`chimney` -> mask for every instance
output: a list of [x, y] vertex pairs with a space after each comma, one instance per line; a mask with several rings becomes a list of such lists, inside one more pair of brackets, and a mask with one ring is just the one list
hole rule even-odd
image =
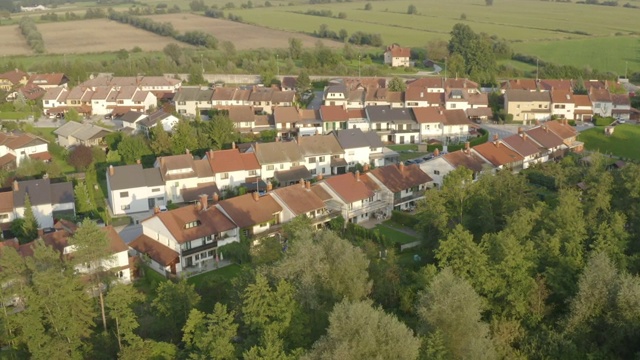
[[357, 169], [355, 173], [355, 178], [357, 182], [360, 182], [360, 173]]
[[522, 127], [518, 127], [517, 132], [518, 130], [518, 134], [522, 134], [523, 130], [523, 128]]
[[234, 140], [232, 143], [232, 149], [236, 149], [236, 144]]
[[493, 139], [495, 141], [497, 141], [499, 139], [499, 135], [498, 134], [494, 134]]
[[252, 193], [252, 198], [253, 196], [254, 201], [258, 201], [259, 199], [259, 194], [257, 191]]
[[311, 187], [311, 183], [312, 182], [308, 181], [305, 183], [305, 187], [307, 191], [310, 191]]
[[301, 178], [299, 182], [299, 183], [304, 189], [305, 185], [305, 180]]
[[154, 214], [156, 214], [160, 213], [160, 208], [157, 206], [155, 206], [154, 209]]
[[206, 210], [208, 206], [208, 196], [205, 194], [201, 194], [199, 197], [199, 199], [201, 206], [203, 210]]
[[440, 154], [440, 152], [438, 148], [436, 148], [433, 153], [434, 157], [438, 157]]
[[214, 159], [213, 158], [214, 153], [212, 149], [210, 149], [207, 154], [208, 159], [210, 160]]
[[198, 200], [195, 204], [195, 207], [197, 211], [203, 210], [202, 209], [202, 203], [199, 201]]
[[494, 144], [496, 147], [500, 147], [500, 141], [496, 140], [495, 139]]
[[524, 132], [522, 136], [524, 141], [528, 140], [527, 139], [527, 134], [525, 133]]
[[136, 159], [136, 164], [140, 165], [141, 164], [141, 160], [140, 159]]
[[17, 180], [14, 180], [13, 183], [13, 190], [15, 191], [19, 191], [19, 185]]
[[110, 176], [114, 176], [115, 172], [115, 169], [112, 164], [111, 166], [110, 164], [109, 169], [109, 174]]
[[214, 192], [212, 196], [213, 202], [214, 204], [218, 202], [219, 201], [219, 197], [218, 193]]
[[469, 152], [470, 148], [470, 141], [469, 143], [468, 141], [464, 143], [466, 152]]
[[548, 127], [545, 125], [541, 126], [543, 127], [544, 131], [548, 133], [549, 131]]
[[266, 187], [267, 192], [268, 192], [272, 191], [273, 187], [273, 186], [272, 182], [268, 181]]
[[398, 165], [398, 168], [400, 172], [403, 172], [404, 168], [405, 165], [403, 161], [400, 161]]
[[189, 149], [185, 149], [185, 154], [190, 154], [190, 150]]
[[367, 163], [365, 163], [363, 167], [363, 172], [365, 172], [365, 173], [369, 171], [369, 164]]
[[323, 174], [318, 174], [317, 177], [317, 181], [319, 181], [323, 180]]

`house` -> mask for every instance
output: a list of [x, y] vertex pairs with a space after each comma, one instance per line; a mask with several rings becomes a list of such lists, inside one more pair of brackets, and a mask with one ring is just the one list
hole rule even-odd
[[27, 73], [17, 69], [13, 69], [15, 70], [8, 71], [4, 73], [0, 74], [0, 90], [7, 91], [26, 85], [30, 76]]
[[524, 90], [510, 90], [505, 90], [504, 99], [504, 108], [508, 114], [513, 115], [513, 121], [520, 122], [526, 125], [538, 121], [548, 120], [551, 116], [551, 111], [550, 107], [551, 101], [551, 97], [549, 92], [532, 91]]
[[112, 132], [112, 131], [93, 124], [86, 124], [70, 121], [53, 131], [53, 133], [57, 136], [58, 144], [64, 147], [69, 147], [78, 145], [93, 146], [97, 146], [101, 144], [105, 136]]
[[590, 99], [588, 95], [573, 95], [574, 101], [574, 120], [581, 121], [591, 121], [593, 114], [593, 106]]
[[257, 143], [253, 146], [253, 151], [261, 167], [262, 179], [269, 180], [273, 179], [276, 171], [284, 172], [292, 169], [295, 167], [304, 166], [304, 158], [296, 142], [294, 141], [287, 142]]
[[329, 221], [336, 213], [332, 213], [327, 209], [324, 201], [315, 192], [311, 190], [311, 181], [304, 181], [288, 186], [279, 188], [274, 190], [270, 193], [272, 197], [282, 208], [282, 221], [286, 222], [290, 221], [299, 216], [305, 216], [310, 219], [312, 223], [316, 228], [320, 228], [323, 224]]
[[594, 115], [598, 115], [604, 117], [608, 117], [612, 116], [613, 105], [612, 96], [607, 88], [601, 88], [591, 87], [589, 89], [588, 96], [591, 101]]
[[280, 87], [281, 91], [296, 91], [297, 89], [297, 77], [291, 76], [284, 76], [281, 81], [281, 85]]
[[199, 272], [208, 268], [213, 268], [219, 258], [218, 247], [234, 242], [239, 241], [239, 230], [236, 224], [215, 204], [209, 204], [205, 194], [200, 200], [194, 204], [165, 212], [160, 212], [141, 222], [142, 228], [142, 234], [130, 243], [130, 247], [140, 254], [145, 254], [150, 260], [150, 267], [165, 276], [187, 276], [192, 272]]
[[292, 137], [295, 133], [297, 128], [296, 125], [300, 120], [298, 111], [295, 107], [289, 106], [279, 106], [273, 108], [273, 117], [276, 129], [277, 135], [283, 138], [287, 138]]
[[[473, 172], [472, 178], [475, 182], [481, 173], [492, 170], [493, 166], [471, 150], [469, 141], [468, 141], [463, 149], [442, 155], [441, 158], [449, 164], [455, 169], [461, 167], [465, 167]], [[441, 173], [440, 176], [443, 177], [448, 173]]]
[[368, 88], [365, 92], [365, 97], [364, 106], [382, 106], [386, 105], [392, 108], [399, 108], [404, 107], [404, 97], [402, 92], [396, 91], [391, 91], [386, 88], [378, 88], [372, 89]]
[[441, 140], [443, 137], [443, 129], [444, 125], [447, 121], [442, 108], [436, 107], [413, 107], [412, 110], [417, 123], [418, 123], [420, 134], [420, 142], [426, 142], [431, 139]]
[[310, 180], [314, 177], [305, 165], [300, 165], [296, 166], [292, 166], [287, 170], [275, 170], [273, 179], [277, 182], [278, 186], [288, 186], [297, 183], [301, 180]]
[[159, 168], [152, 168], [144, 169], [140, 163], [131, 165], [117, 166], [110, 165], [107, 171], [106, 177], [108, 201], [114, 215], [128, 214], [147, 211], [161, 205], [166, 205], [167, 201], [165, 191], [165, 183], [162, 179]]
[[417, 164], [411, 165], [405, 165], [402, 161], [397, 165], [394, 164], [376, 168], [367, 173], [370, 179], [377, 183], [382, 192], [381, 197], [387, 201], [393, 203], [393, 210], [407, 210], [414, 209], [418, 201], [424, 199], [424, 193], [433, 179], [422, 170]]
[[319, 110], [311, 109], [299, 109], [299, 116], [300, 120], [296, 124], [298, 136], [310, 136], [323, 133], [323, 125], [321, 116]]
[[283, 209], [281, 205], [268, 193], [262, 196], [257, 192], [243, 195], [223, 200], [216, 205], [219, 210], [232, 220], [235, 225], [240, 229], [240, 233], [246, 236], [252, 236], [261, 234], [265, 235], [278, 228], [276, 226], [282, 223], [282, 215]]
[[41, 160], [48, 163], [51, 159], [51, 156], [48, 151], [48, 144], [44, 139], [28, 133], [0, 133], [0, 168], [13, 168], [19, 166], [26, 159]]
[[142, 112], [134, 111], [129, 111], [114, 122], [120, 122], [123, 131], [127, 131], [131, 133], [136, 131], [138, 127], [137, 123], [148, 116]]
[[611, 94], [613, 108], [612, 109], [612, 116], [618, 120], [630, 120], [631, 108], [630, 99], [628, 94]]
[[430, 92], [429, 89], [413, 86], [415, 87], [407, 87], [404, 96], [405, 103], [404, 106], [407, 107], [434, 107], [443, 106], [445, 102], [444, 93], [436, 92]]
[[573, 92], [574, 84], [573, 80], [567, 79], [538, 79], [539, 85], [539, 89], [542, 91], [549, 91], [558, 90], [566, 92]]
[[163, 130], [168, 132], [172, 132], [174, 127], [176, 126], [180, 119], [173, 115], [162, 110], [158, 110], [154, 112], [136, 122], [136, 131], [144, 133], [148, 135], [152, 128], [159, 125], [162, 126]]
[[494, 138], [494, 140], [474, 147], [470, 150], [473, 151], [487, 162], [489, 162], [496, 170], [500, 170], [504, 168], [514, 171], [522, 170], [524, 157], [502, 143], [498, 138]]
[[365, 112], [369, 121], [371, 130], [376, 132], [384, 142], [389, 142], [397, 144], [416, 143], [420, 141], [420, 129], [418, 124], [414, 118], [411, 109], [403, 108], [392, 108], [388, 106], [366, 106]]
[[[344, 158], [347, 163], [348, 167], [352, 167], [358, 164], [362, 164], [370, 163], [377, 167], [385, 165], [385, 158], [384, 145], [380, 139], [380, 137], [375, 131], [364, 132], [358, 128], [354, 129], [337, 130], [332, 132], [345, 152]], [[394, 156], [390, 154], [386, 155], [390, 157]]]
[[69, 80], [65, 74], [61, 73], [48, 73], [46, 74], [34, 74], [29, 77], [27, 84], [32, 84], [37, 86], [46, 90], [47, 89], [61, 86], [66, 87]]
[[532, 92], [538, 91], [538, 82], [534, 79], [511, 79], [504, 81], [501, 85], [501, 91], [504, 95], [508, 90], [520, 90]]
[[549, 130], [562, 139], [564, 144], [572, 151], [577, 152], [581, 152], [584, 147], [584, 143], [577, 141], [578, 132], [573, 126], [569, 125], [567, 119], [561, 120], [555, 120], [547, 122], [543, 125], [549, 128]]
[[159, 168], [162, 179], [165, 185], [166, 200], [175, 203], [185, 202], [182, 192], [187, 189], [196, 188], [201, 184], [214, 182], [214, 175], [207, 159], [195, 160], [187, 148], [186, 154], [158, 157], [154, 164], [154, 168]]
[[554, 132], [550, 131], [548, 126], [543, 124], [543, 125], [535, 127], [524, 132], [534, 141], [544, 149], [540, 155], [541, 162], [546, 162], [546, 161], [564, 156], [564, 152], [567, 147], [564, 143], [562, 138], [556, 135]]
[[2, 239], [6, 238], [5, 236], [5, 232], [9, 231], [11, 226], [12, 221], [16, 218], [13, 199], [14, 199], [13, 192], [11, 191], [0, 192], [0, 223], [1, 237]]
[[353, 129], [357, 128], [365, 132], [370, 131], [370, 124], [367, 118], [366, 112], [363, 107], [363, 109], [348, 109], [347, 111], [348, 119], [347, 123], [346, 128]]
[[37, 179], [35, 180], [14, 181], [11, 190], [13, 197], [14, 218], [23, 218], [25, 210], [25, 199], [28, 194], [32, 209], [38, 223], [38, 228], [49, 228], [53, 226], [56, 216], [67, 215], [75, 216], [75, 199], [72, 185], [70, 182], [56, 183], [51, 183], [49, 179]]
[[[174, 97], [175, 108], [177, 113], [181, 115], [191, 115], [195, 116], [199, 104], [200, 94], [203, 91], [198, 87], [181, 87], [177, 92]], [[211, 102], [211, 98], [209, 98], [209, 102]], [[213, 95], [213, 92], [210, 94]]]
[[384, 64], [390, 65], [392, 67], [407, 67], [411, 66], [410, 60], [411, 52], [411, 48], [404, 48], [395, 43], [387, 47], [384, 53]]
[[319, 182], [319, 184], [332, 198], [326, 202], [326, 207], [332, 211], [339, 212], [346, 221], [353, 223], [361, 223], [374, 218], [385, 218], [391, 214], [392, 207], [392, 203], [388, 202], [383, 199], [381, 188], [366, 174], [361, 175], [359, 171], [354, 173], [347, 173], [329, 178]]
[[330, 134], [326, 135], [320, 135], [301, 137], [297, 140], [300, 151], [304, 159], [303, 163], [312, 176], [320, 174], [326, 175], [337, 174], [346, 172], [347, 161], [344, 158], [344, 151], [335, 136]]
[[[129, 248], [117, 232], [112, 225], [100, 228], [105, 234], [109, 244], [108, 250], [109, 254], [106, 258], [100, 260], [98, 264], [76, 265], [75, 269], [77, 273], [86, 274], [91, 273], [93, 269], [98, 268], [111, 274], [119, 282], [127, 284], [131, 282], [132, 278], [132, 270], [130, 265], [128, 252]], [[59, 220], [53, 227], [54, 231], [43, 234], [42, 238], [45, 244], [53, 248], [63, 255], [71, 255], [75, 250], [75, 245], [69, 245], [69, 240], [77, 230], [78, 226], [72, 222], [64, 220]]]
[[214, 180], [219, 189], [223, 190], [240, 186], [244, 184], [255, 182], [255, 179], [261, 177], [261, 167], [255, 153], [251, 152], [241, 153], [235, 146], [231, 149], [214, 151], [208, 151], [203, 159], [208, 161], [214, 175]]
[[69, 91], [66, 87], [55, 87], [46, 90], [46, 93], [42, 96], [43, 110], [45, 115], [50, 115], [63, 114], [67, 109], [66, 101]]
[[347, 105], [349, 97], [349, 91], [346, 85], [342, 84], [332, 84], [325, 87], [323, 94], [323, 104], [327, 106], [334, 106], [343, 107], [343, 108]]
[[576, 102], [571, 90], [563, 90], [553, 89], [550, 91], [551, 97], [551, 115], [557, 118], [575, 119], [575, 108]]
[[252, 106], [233, 106], [228, 109], [228, 116], [230, 120], [234, 123], [235, 127], [239, 132], [244, 133], [251, 133], [255, 127], [256, 116]]
[[458, 109], [451, 110], [443, 110], [444, 120], [442, 124], [442, 139], [446, 141], [446, 143], [454, 143], [466, 141], [470, 136], [470, 128], [477, 125], [472, 124], [469, 120], [464, 110]]
[[347, 111], [343, 106], [335, 105], [321, 105], [320, 110], [320, 117], [322, 121], [323, 125], [324, 133], [328, 133], [334, 130], [345, 129], [347, 128], [347, 123], [349, 120], [349, 115]]
[[540, 163], [547, 159], [540, 156], [544, 153], [545, 149], [536, 142], [530, 138], [528, 134], [519, 127], [518, 133], [507, 137], [503, 139], [503, 143], [523, 157], [523, 169], [528, 168], [531, 164]]

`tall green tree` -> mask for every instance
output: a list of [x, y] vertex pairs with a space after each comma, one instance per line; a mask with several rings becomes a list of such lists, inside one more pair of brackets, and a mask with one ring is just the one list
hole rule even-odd
[[216, 303], [211, 314], [206, 314], [196, 309], [191, 310], [183, 331], [184, 332], [182, 340], [189, 352], [189, 358], [195, 360], [213, 359], [230, 360], [236, 358], [236, 351], [233, 339], [237, 335], [238, 325], [234, 323], [234, 311], [228, 312], [226, 305]]
[[174, 155], [179, 154], [184, 154], [188, 150], [195, 150], [198, 146], [196, 132], [195, 130], [189, 121], [183, 119], [178, 122], [173, 129], [173, 133], [171, 137], [171, 150]]
[[76, 203], [76, 211], [79, 213], [88, 213], [96, 209], [93, 203], [90, 195], [85, 183], [83, 182], [78, 182], [74, 188], [74, 192]]
[[143, 341], [135, 332], [139, 325], [136, 314], [133, 308], [133, 305], [144, 301], [144, 296], [134, 287], [127, 285], [116, 285], [109, 290], [105, 299], [105, 303], [109, 317], [115, 322], [115, 334], [118, 342], [118, 346], [121, 351], [124, 347], [123, 342], [130, 346]]
[[147, 141], [143, 136], [139, 135], [133, 136], [125, 136], [120, 142], [118, 146], [118, 152], [126, 163], [132, 164], [139, 160], [144, 156], [152, 154], [152, 151]]
[[25, 192], [24, 199], [24, 211], [22, 227], [22, 231], [21, 234], [23, 238], [19, 239], [21, 244], [27, 243], [34, 240], [38, 237], [38, 229], [40, 226], [35, 215], [29, 194]]
[[234, 141], [238, 138], [238, 133], [234, 123], [228, 116], [222, 115], [216, 115], [211, 119], [210, 123], [209, 132], [209, 136], [211, 140], [211, 144], [213, 148], [217, 150], [222, 149], [227, 145]]
[[184, 279], [179, 282], [175, 283], [168, 281], [160, 283], [156, 290], [156, 297], [152, 302], [152, 306], [162, 318], [166, 320], [165, 324], [167, 325], [166, 333], [171, 338], [175, 340], [180, 331], [184, 326], [190, 313], [193, 308], [197, 307], [201, 300], [200, 296], [195, 290], [194, 285], [189, 283]]
[[409, 328], [393, 315], [385, 313], [382, 309], [374, 307], [368, 302], [362, 301], [351, 302], [344, 300], [335, 306], [329, 317], [329, 326], [327, 330], [327, 334], [315, 343], [311, 351], [304, 359], [391, 359], [416, 359], [419, 352], [420, 342]]
[[405, 82], [401, 79], [397, 77], [393, 77], [389, 83], [388, 86], [389, 91], [402, 92], [406, 90], [406, 86]]
[[171, 154], [172, 148], [172, 142], [167, 131], [166, 132], [160, 122], [152, 127], [149, 134], [150, 140], [150, 147], [152, 151], [156, 156], [160, 156], [167, 155]]

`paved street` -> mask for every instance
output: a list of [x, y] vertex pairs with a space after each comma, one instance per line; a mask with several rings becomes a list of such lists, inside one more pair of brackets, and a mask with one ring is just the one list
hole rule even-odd
[[489, 140], [493, 140], [494, 134], [498, 134], [499, 138], [502, 139], [517, 133], [519, 127], [522, 127], [524, 131], [534, 126], [529, 126], [513, 124], [498, 125], [496, 124], [481, 124], [481, 127], [489, 132]]

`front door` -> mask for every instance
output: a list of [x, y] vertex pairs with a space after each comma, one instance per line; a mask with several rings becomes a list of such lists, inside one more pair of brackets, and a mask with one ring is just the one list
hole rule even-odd
[[149, 198], [148, 201], [148, 205], [150, 209], [153, 209], [155, 206], [155, 198]]
[[192, 267], [193, 265], [193, 260], [191, 256], [190, 256], [185, 259], [186, 263], [186, 267]]

